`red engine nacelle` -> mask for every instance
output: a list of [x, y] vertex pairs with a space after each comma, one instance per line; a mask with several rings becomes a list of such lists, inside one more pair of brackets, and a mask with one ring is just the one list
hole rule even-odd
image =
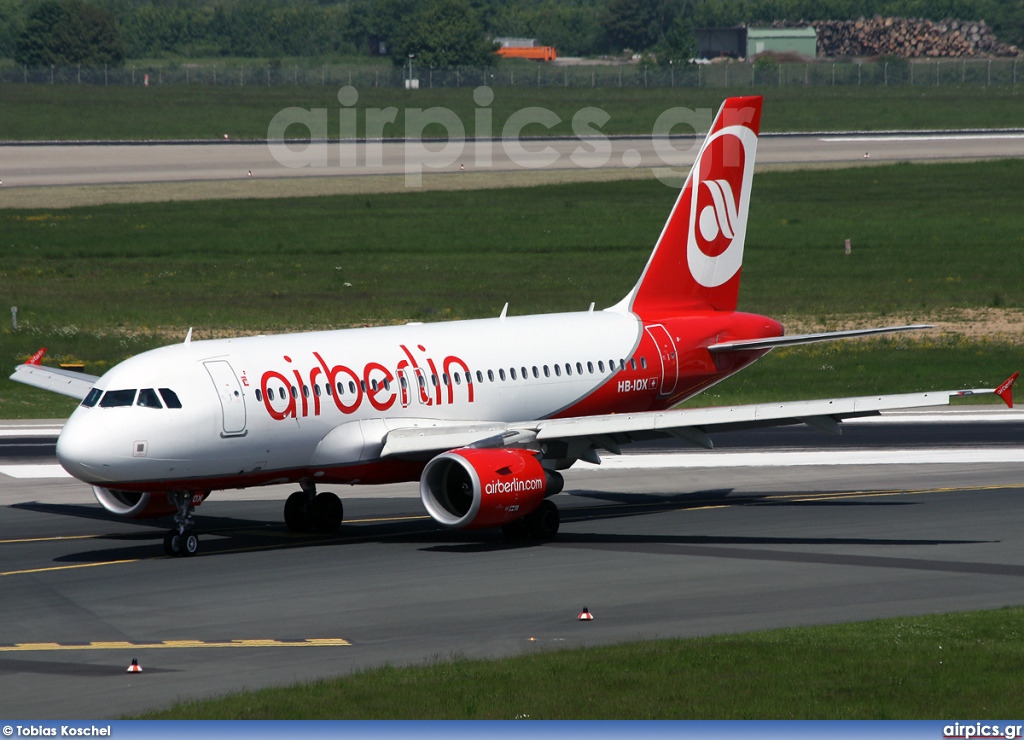
[[[178, 511], [174, 504], [169, 501], [165, 493], [132, 492], [116, 491], [93, 485], [94, 496], [103, 508], [119, 516], [130, 518], [157, 518], [174, 514]], [[193, 505], [197, 506], [208, 496], [210, 492], [195, 492], [193, 496]]]
[[535, 453], [521, 449], [483, 449], [463, 448], [444, 453], [431, 460], [424, 469], [420, 481], [420, 494], [425, 508], [435, 521], [452, 528], [477, 528], [498, 527], [521, 518], [537, 509], [545, 497], [561, 492], [563, 482], [560, 473], [543, 469]]

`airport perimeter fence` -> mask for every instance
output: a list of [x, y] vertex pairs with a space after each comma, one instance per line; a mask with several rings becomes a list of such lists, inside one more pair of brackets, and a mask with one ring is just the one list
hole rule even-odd
[[[417, 88], [475, 87], [484, 84], [494, 87], [615, 87], [692, 88], [826, 86], [860, 86], [1016, 85], [1024, 69], [1015, 59], [944, 59], [865, 62], [816, 60], [803, 63], [728, 63], [650, 67], [638, 65], [553, 65], [540, 63], [482, 69], [430, 69], [413, 66], [410, 77]], [[344, 67], [338, 66], [177, 64], [160, 66], [84, 67], [0, 67], [0, 83], [130, 86], [195, 85], [218, 86], [340, 86], [401, 88], [409, 86], [410, 67]]]

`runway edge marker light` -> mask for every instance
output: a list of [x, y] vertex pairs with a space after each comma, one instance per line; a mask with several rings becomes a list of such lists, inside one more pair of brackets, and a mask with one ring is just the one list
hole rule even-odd
[[127, 669], [127, 673], [142, 673], [142, 667], [138, 663], [137, 659], [132, 658], [131, 664]]
[[589, 611], [588, 607], [584, 607], [582, 611], [578, 617], [578, 621], [590, 621], [594, 618]]

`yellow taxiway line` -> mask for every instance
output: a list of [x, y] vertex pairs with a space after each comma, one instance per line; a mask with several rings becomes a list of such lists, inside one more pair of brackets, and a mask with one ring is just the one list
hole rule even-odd
[[198, 640], [172, 640], [150, 643], [140, 643], [125, 641], [115, 641], [93, 642], [81, 644], [41, 643], [21, 643], [0, 645], [0, 652], [36, 652], [59, 651], [100, 650], [121, 650], [219, 648], [307, 647], [334, 647], [351, 646], [350, 642], [341, 638], [313, 638], [299, 641], [284, 641], [272, 639], [257, 639], [214, 642]]

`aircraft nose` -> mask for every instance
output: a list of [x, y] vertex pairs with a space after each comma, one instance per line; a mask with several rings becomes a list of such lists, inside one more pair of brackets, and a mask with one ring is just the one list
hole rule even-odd
[[84, 423], [82, 419], [72, 415], [65, 425], [57, 440], [56, 451], [57, 459], [65, 470], [74, 477], [88, 483], [99, 483], [104, 481], [103, 470], [108, 465], [104, 461], [104, 450], [110, 445], [106, 445], [106, 435], [92, 425]]

